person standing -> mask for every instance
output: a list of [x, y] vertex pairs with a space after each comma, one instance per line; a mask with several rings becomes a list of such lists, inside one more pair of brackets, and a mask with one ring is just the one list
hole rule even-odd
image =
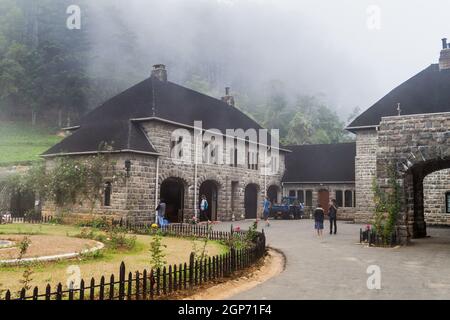
[[208, 202], [205, 195], [203, 195], [201, 196], [200, 209], [200, 219], [204, 221], [207, 220], [209, 224], [210, 222], [209, 218], [207, 214], [208, 206]]
[[263, 213], [264, 219], [266, 223], [266, 226], [269, 227], [270, 225], [269, 220], [268, 222], [269, 216], [271, 203], [268, 197], [266, 195], [263, 202]]
[[338, 233], [337, 232], [337, 207], [336, 200], [334, 199], [332, 199], [328, 212], [329, 216], [330, 226], [330, 234], [333, 234], [333, 224], [334, 226], [334, 234]]
[[323, 231], [324, 225], [323, 227], [324, 217], [324, 211], [321, 205], [322, 204], [318, 204], [316, 209], [314, 211], [315, 229], [317, 231], [317, 235], [320, 237], [324, 236], [323, 235]]
[[164, 220], [165, 220], [166, 203], [165, 203], [164, 199], [160, 199], [160, 201], [156, 209], [157, 215], [157, 222], [160, 226], [164, 226], [165, 224]]

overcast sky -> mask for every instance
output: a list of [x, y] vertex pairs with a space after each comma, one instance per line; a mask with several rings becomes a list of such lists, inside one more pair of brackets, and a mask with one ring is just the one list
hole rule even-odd
[[[170, 80], [181, 81], [192, 70], [201, 66], [203, 72], [209, 68], [214, 69], [216, 85], [220, 87], [232, 85], [240, 91], [259, 92], [265, 82], [275, 79], [282, 80], [290, 92], [306, 94], [321, 94], [338, 110], [348, 113], [356, 106], [365, 109], [393, 88], [429, 65], [438, 61], [442, 37], [450, 36], [450, 1], [446, 0], [371, 0], [145, 0], [96, 0], [99, 18], [107, 5], [116, 5], [118, 14], [117, 18], [103, 17], [93, 35], [98, 43], [98, 48], [108, 48], [102, 59], [117, 67], [117, 72], [123, 72], [129, 62], [138, 65], [142, 78], [148, 76], [152, 63], [167, 63]], [[118, 21], [127, 26], [135, 37], [135, 49], [139, 54], [138, 61], [128, 62], [124, 53], [114, 51], [114, 44], [108, 43], [108, 35], [113, 34]]]

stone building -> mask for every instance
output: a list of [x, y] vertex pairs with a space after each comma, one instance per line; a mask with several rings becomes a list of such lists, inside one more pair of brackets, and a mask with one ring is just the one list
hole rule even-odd
[[286, 163], [286, 169], [282, 180], [283, 196], [296, 196], [300, 202], [305, 203], [305, 214], [311, 214], [313, 209], [319, 202], [327, 212], [331, 198], [335, 199], [339, 208], [338, 219], [346, 219], [353, 220], [355, 212], [355, 165], [356, 143], [341, 143], [339, 144], [303, 145], [295, 146], [287, 146], [286, 148], [292, 151], [286, 155], [285, 159]]
[[[71, 134], [43, 154], [50, 166], [56, 157], [67, 156], [82, 158], [99, 152], [99, 145], [106, 143], [110, 148], [108, 154], [116, 169], [127, 173], [124, 181], [113, 183], [109, 177], [105, 177], [104, 201], [96, 206], [94, 212], [98, 214], [118, 216], [137, 221], [153, 221], [155, 209], [161, 198], [167, 203], [166, 215], [171, 222], [188, 221], [197, 213], [201, 195], [205, 195], [209, 203], [207, 215], [212, 220], [230, 220], [256, 217], [259, 213], [263, 197], [271, 186], [280, 186], [284, 168], [284, 157], [287, 150], [278, 147], [276, 136], [266, 134], [258, 124], [235, 107], [233, 98], [227, 87], [225, 96], [221, 99], [216, 99], [168, 81], [165, 65], [155, 65], [150, 77], [112, 98], [85, 116], [77, 126], [67, 128]], [[83, 202], [73, 210], [71, 216], [85, 217], [90, 212]], [[52, 203], [45, 203], [42, 214], [52, 214], [55, 208]]]
[[426, 235], [426, 221], [430, 224], [449, 224], [450, 208], [449, 204], [450, 158], [450, 47], [444, 38], [439, 63], [431, 65], [394, 89], [355, 119], [346, 129], [356, 134], [355, 182], [356, 192], [356, 221], [368, 221], [372, 215], [374, 204], [373, 200], [372, 183], [375, 179], [382, 188], [387, 188], [388, 169], [394, 165], [399, 175], [399, 181], [402, 187], [402, 216], [398, 222], [403, 226], [402, 233], [406, 239], [413, 237], [421, 237]]

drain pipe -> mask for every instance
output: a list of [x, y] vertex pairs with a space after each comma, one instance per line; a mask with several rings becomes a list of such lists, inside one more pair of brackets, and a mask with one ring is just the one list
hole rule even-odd
[[[159, 195], [158, 197], [159, 191], [159, 157], [157, 157], [156, 162], [156, 167], [155, 184], [155, 207], [155, 211], [158, 205]], [[157, 223], [157, 216], [155, 212], [155, 223]]]
[[197, 175], [198, 171], [197, 162], [197, 137], [198, 139], [196, 132], [198, 130], [197, 127], [194, 127], [194, 217], [196, 222], [198, 217], [198, 211], [197, 213], [198, 208], [197, 207]]

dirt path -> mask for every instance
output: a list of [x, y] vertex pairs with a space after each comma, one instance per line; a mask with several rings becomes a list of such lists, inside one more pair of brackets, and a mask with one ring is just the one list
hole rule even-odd
[[251, 270], [249, 274], [205, 289], [191, 296], [184, 298], [184, 300], [222, 300], [255, 287], [273, 277], [281, 273], [285, 267], [285, 258], [283, 254], [276, 250], [269, 248], [267, 256], [266, 256], [263, 264], [255, 270]]

